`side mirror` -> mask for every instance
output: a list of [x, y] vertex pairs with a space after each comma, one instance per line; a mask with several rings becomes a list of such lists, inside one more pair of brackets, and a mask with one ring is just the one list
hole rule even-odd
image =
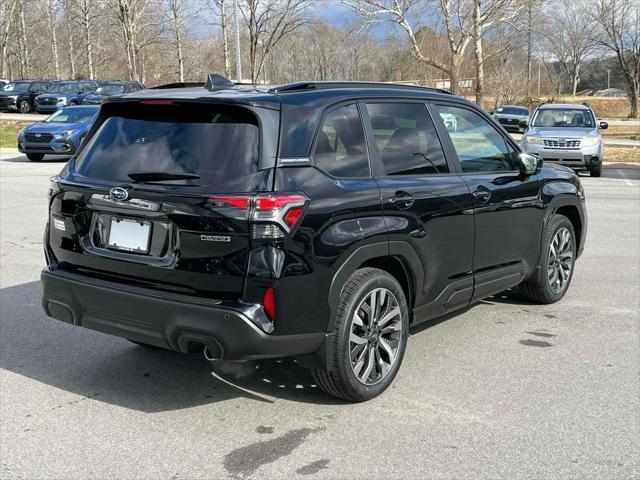
[[536, 156], [525, 153], [521, 153], [519, 156], [519, 168], [521, 175], [526, 176], [534, 175], [540, 171], [543, 165], [543, 160]]
[[600, 121], [599, 124], [599, 128], [603, 130], [607, 129], [608, 127], [608, 122], [604, 121]]
[[527, 120], [521, 120], [518, 125], [520, 129], [527, 129], [529, 125]]

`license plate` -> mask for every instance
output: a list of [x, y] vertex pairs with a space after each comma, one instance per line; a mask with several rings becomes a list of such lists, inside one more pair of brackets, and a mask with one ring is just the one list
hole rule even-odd
[[108, 246], [115, 249], [139, 253], [148, 253], [151, 227], [151, 223], [144, 220], [125, 218], [119, 218], [113, 217], [111, 221], [108, 242]]

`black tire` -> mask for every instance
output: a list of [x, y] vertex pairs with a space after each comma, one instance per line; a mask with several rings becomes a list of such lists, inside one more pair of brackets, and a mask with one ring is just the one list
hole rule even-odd
[[[520, 292], [528, 299], [536, 303], [545, 304], [550, 304], [559, 301], [566, 293], [570, 285], [575, 268], [575, 264], [577, 249], [575, 232], [572, 224], [568, 218], [562, 215], [553, 215], [545, 227], [542, 242], [542, 246], [540, 260], [538, 266], [538, 272], [534, 278], [522, 283], [519, 287]], [[552, 281], [549, 274], [551, 262], [551, 243], [562, 229], [566, 229], [570, 235], [570, 242], [569, 250], [571, 254], [571, 267], [565, 282], [560, 289], [556, 289], [551, 285]]]
[[30, 112], [31, 110], [31, 105], [29, 101], [27, 100], [22, 100], [19, 102], [18, 109], [19, 107], [19, 112], [25, 114]]
[[78, 101], [77, 103], [75, 100], [70, 102], [70, 106], [76, 106], [78, 105]]
[[591, 177], [601, 177], [602, 173], [602, 167], [600, 164], [600, 166], [593, 168], [589, 171]]
[[44, 154], [36, 153], [27, 153], [26, 155], [29, 161], [37, 162], [41, 161], [44, 157]]
[[[336, 315], [327, 369], [316, 369], [312, 372], [317, 385], [325, 392], [337, 398], [355, 402], [367, 401], [379, 395], [391, 384], [397, 373], [402, 362], [407, 342], [409, 322], [409, 312], [403, 290], [397, 280], [385, 271], [373, 268], [364, 268], [356, 271], [346, 282], [341, 293]], [[370, 385], [358, 379], [352, 365], [350, 342], [351, 333], [354, 323], [354, 315], [375, 289], [384, 289], [386, 297], [380, 306], [379, 315], [383, 316], [382, 309], [386, 308], [385, 312], [389, 312], [391, 302], [396, 302], [400, 314], [394, 316], [394, 323], [401, 331], [392, 334], [384, 333], [384, 328], [374, 326], [376, 333], [372, 333], [369, 344], [374, 345], [382, 335], [394, 335], [393, 339], [385, 345], [393, 344], [396, 350], [393, 362], [384, 370], [380, 371], [383, 363], [375, 363], [375, 374], [381, 378]], [[365, 352], [369, 347], [366, 343], [361, 351], [363, 364], [364, 358], [373, 355], [373, 362], [382, 362], [380, 355], [374, 355], [374, 347]], [[387, 292], [393, 293], [392, 298]]]

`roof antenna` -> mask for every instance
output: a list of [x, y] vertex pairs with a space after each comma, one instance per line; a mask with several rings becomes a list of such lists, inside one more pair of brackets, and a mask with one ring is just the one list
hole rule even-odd
[[209, 74], [205, 84], [205, 88], [211, 91], [217, 88], [226, 87], [233, 87], [235, 84], [225, 77], [221, 75], [217, 74]]

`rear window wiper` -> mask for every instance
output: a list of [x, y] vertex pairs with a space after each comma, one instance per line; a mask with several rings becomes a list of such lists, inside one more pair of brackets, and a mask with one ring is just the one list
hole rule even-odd
[[160, 172], [134, 172], [127, 175], [135, 182], [151, 182], [155, 181], [178, 180], [191, 180], [200, 179], [200, 176], [198, 174], [190, 173], [182, 173]]

